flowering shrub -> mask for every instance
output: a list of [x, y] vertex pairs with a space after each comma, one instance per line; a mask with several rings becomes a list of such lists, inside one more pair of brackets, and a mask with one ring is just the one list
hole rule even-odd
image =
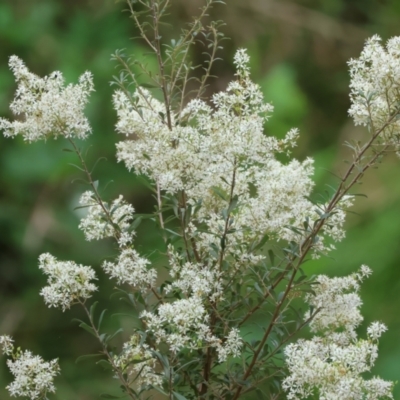
[[[197, 18], [182, 32], [181, 39], [162, 49], [158, 30], [168, 4], [166, 0], [142, 0], [140, 13], [134, 7], [136, 2], [128, 0], [127, 6], [142, 36], [158, 59], [158, 74], [143, 70], [162, 94], [151, 92], [138, 83], [131, 69], [131, 59], [118, 50], [113, 57], [122, 68], [112, 102], [117, 114], [116, 131], [125, 136], [117, 145], [117, 157], [133, 173], [145, 176], [152, 185], [157, 201], [157, 209], [152, 217], [165, 242], [165, 260], [168, 278], [153, 267], [148, 255], [139, 253], [135, 246], [135, 231], [142, 218], [122, 197], [106, 201], [101, 196], [76, 142], [92, 132], [83, 110], [93, 86], [91, 73], [84, 73], [77, 84], [64, 87], [60, 71], [42, 79], [31, 73], [18, 57], [12, 56], [9, 63], [19, 85], [11, 109], [21, 120], [0, 119], [0, 127], [6, 136], [22, 135], [28, 142], [61, 136], [68, 140], [80, 161], [90, 187], [81, 197], [80, 204], [88, 211], [79, 226], [88, 241], [113, 238], [119, 253], [114, 261], [104, 261], [103, 268], [134, 306], [142, 325], [129, 333], [129, 340], [115, 351], [114, 334], [102, 333], [101, 322], [94, 323], [96, 301], [87, 306], [96, 291], [94, 269], [69, 261], [59, 261], [49, 253], [39, 256], [39, 267], [48, 277], [48, 285], [41, 292], [47, 305], [67, 310], [76, 303], [85, 309], [89, 321], [80, 324], [99, 341], [102, 355], [120, 381], [124, 394], [132, 399], [147, 399], [155, 390], [168, 399], [237, 399], [254, 390], [263, 398], [282, 398], [303, 399], [315, 395], [322, 399], [375, 399], [392, 398], [392, 384], [379, 378], [365, 379], [362, 374], [372, 368], [377, 357], [378, 339], [387, 327], [376, 321], [367, 330], [368, 339], [358, 339], [355, 329], [361, 324], [359, 284], [371, 271], [365, 266], [351, 276], [339, 278], [308, 277], [302, 265], [306, 260], [323, 256], [334, 249], [334, 243], [343, 239], [346, 211], [355, 202], [350, 190], [392, 146], [398, 151], [399, 124], [400, 39], [391, 39], [385, 50], [377, 37], [370, 38], [359, 59], [350, 61], [352, 107], [349, 112], [356, 124], [367, 125], [370, 133], [364, 144], [348, 144], [354, 151], [353, 161], [340, 179], [339, 185], [326, 201], [318, 204], [310, 200], [313, 189], [313, 161], [310, 157], [302, 162], [289, 157], [299, 135], [298, 129], [291, 129], [282, 140], [266, 135], [263, 130], [273, 111], [272, 105], [265, 102], [259, 86], [251, 81], [247, 51], [239, 48], [234, 59], [236, 77], [225, 90], [206, 100], [202, 96], [221, 40], [218, 23], [202, 26], [202, 18], [216, 1], [208, 0]], [[28, 352], [14, 351], [11, 337], [1, 336], [0, 342], [15, 380], [8, 387], [11, 395], [43, 400], [54, 389], [53, 379], [59, 372], [56, 360], [47, 363]], [[196, 91], [187, 89], [191, 69], [188, 58], [190, 48], [201, 34], [209, 42], [210, 56]], [[262, 328], [258, 340], [248, 340], [245, 333], [255, 316], [261, 316]], [[287, 344], [307, 325], [315, 337]], [[310, 310], [303, 316], [296, 308], [299, 297], [309, 304]], [[263, 382], [274, 383], [270, 389], [261, 389]], [[151, 23], [143, 19], [143, 13], [151, 16]]]

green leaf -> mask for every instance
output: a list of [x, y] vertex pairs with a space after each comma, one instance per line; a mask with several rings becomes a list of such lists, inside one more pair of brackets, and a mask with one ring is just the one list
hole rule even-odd
[[108, 361], [104, 359], [97, 361], [96, 364], [102, 366], [104, 370], [111, 370], [112, 368], [112, 367]]
[[160, 393], [165, 394], [163, 395], [168, 396], [170, 395], [161, 388], [157, 386], [155, 386], [151, 387]]
[[186, 400], [188, 399], [184, 396], [174, 391], [173, 392], [173, 393], [176, 399], [179, 400]]
[[115, 313], [111, 315], [111, 318], [120, 317], [120, 316], [123, 317], [128, 317], [132, 318], [136, 320], [138, 320], [138, 317], [136, 315], [125, 313]]
[[199, 359], [196, 359], [192, 360], [179, 367], [175, 372], [177, 373], [182, 369], [194, 363], [199, 363], [200, 361]]
[[236, 195], [234, 195], [232, 199], [228, 208], [228, 214], [230, 214], [237, 206], [239, 199], [240, 198]]
[[309, 219], [307, 216], [305, 220], [303, 223], [303, 225], [306, 231], [308, 231], [309, 227]]
[[97, 301], [96, 301], [91, 305], [90, 310], [90, 315], [91, 321], [94, 321], [94, 314], [96, 307], [97, 306], [99, 302]]
[[137, 219], [136, 217], [130, 226], [130, 229], [134, 230], [139, 226], [142, 221], [142, 217], [137, 217]]
[[274, 263], [274, 256], [275, 258], [274, 252], [270, 249], [269, 251], [268, 249], [268, 254], [270, 258], [272, 266]]
[[68, 164], [76, 168], [82, 172], [85, 172], [85, 170], [79, 166], [75, 164], [71, 163]]
[[165, 232], [166, 231], [174, 235], [175, 236], [181, 237], [183, 236], [178, 233], [167, 228], [165, 228]]
[[74, 321], [78, 321], [80, 323], [79, 326], [80, 327], [88, 332], [97, 338], [97, 337], [96, 333], [92, 327], [91, 327], [86, 323], [78, 319], [74, 319]]
[[228, 201], [229, 198], [226, 192], [222, 189], [216, 186], [212, 186], [211, 189], [214, 193], [215, 194], [222, 199], [226, 201]]
[[125, 397], [125, 395], [123, 396], [116, 396], [105, 393], [104, 393], [100, 395], [101, 398], [110, 399], [119, 399]]
[[103, 354], [90, 354], [88, 355], [83, 355], [79, 357], [75, 360], [75, 363], [80, 363], [78, 362], [84, 361], [88, 359], [92, 359], [91, 358], [103, 356]]
[[225, 237], [222, 237], [220, 241], [220, 245], [222, 250], [225, 250], [226, 246], [226, 241]]
[[112, 340], [115, 336], [124, 331], [123, 330], [121, 327], [120, 329], [119, 329], [113, 334], [107, 337], [106, 342], [108, 342]]
[[97, 329], [100, 330], [101, 325], [106, 311], [108, 310], [106, 309], [104, 309], [101, 314], [99, 318], [98, 325], [97, 324]]
[[254, 250], [257, 250], [263, 247], [269, 240], [269, 236], [267, 235], [268, 234], [264, 235], [262, 239], [260, 241], [254, 248]]
[[153, 84], [147, 83], [141, 83], [140, 86], [141, 87], [148, 89], [152, 89], [160, 87], [158, 86]]
[[283, 299], [285, 293], [286, 292], [282, 291], [278, 294], [276, 301], [277, 299], [277, 302], [281, 302], [282, 298]]
[[254, 285], [254, 287], [259, 294], [261, 294], [261, 296], [265, 296], [265, 294], [262, 290], [257, 282], [255, 282]]

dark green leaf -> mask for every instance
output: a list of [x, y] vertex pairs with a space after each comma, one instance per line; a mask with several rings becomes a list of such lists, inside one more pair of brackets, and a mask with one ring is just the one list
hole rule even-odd
[[268, 254], [270, 258], [272, 266], [274, 263], [274, 256], [275, 258], [274, 252], [270, 249], [269, 251], [268, 249]]

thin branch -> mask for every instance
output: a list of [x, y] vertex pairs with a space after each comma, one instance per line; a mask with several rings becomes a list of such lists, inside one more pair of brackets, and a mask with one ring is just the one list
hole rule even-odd
[[[257, 349], [252, 358], [250, 363], [243, 376], [242, 381], [245, 381], [251, 374], [258, 358], [258, 357], [264, 346], [280, 313], [280, 311], [287, 297], [291, 290], [296, 275], [300, 266], [303, 262], [306, 256], [313, 246], [313, 240], [325, 224], [326, 218], [321, 218], [310, 233], [303, 242], [299, 249], [300, 255], [295, 266], [293, 263], [297, 257], [295, 255], [288, 263], [286, 269], [293, 267], [292, 273], [282, 297], [276, 307], [270, 322]], [[330, 202], [326, 208], [326, 213], [329, 214], [338, 203], [364, 174], [367, 169], [374, 165], [376, 161], [386, 150], [388, 146], [385, 146], [381, 151], [376, 153], [366, 165], [355, 176], [347, 186], [345, 183], [355, 168], [359, 163], [368, 149], [372, 147], [373, 143], [384, 130], [393, 120], [396, 116], [392, 116], [371, 138], [363, 147], [357, 155], [352, 163], [344, 175], [340, 184], [336, 192], [333, 196]], [[243, 389], [243, 385], [240, 383], [232, 400], [237, 400]]]
[[89, 320], [91, 326], [96, 335], [97, 338], [101, 345], [103, 349], [103, 354], [106, 356], [114, 371], [116, 373], [128, 396], [134, 400], [137, 400], [137, 397], [131, 389], [129, 384], [124, 377], [124, 375], [120, 368], [116, 364], [113, 357], [108, 350], [101, 337], [100, 333], [94, 323], [91, 315], [85, 304], [79, 300], [80, 305], [81, 304], [85, 311]]

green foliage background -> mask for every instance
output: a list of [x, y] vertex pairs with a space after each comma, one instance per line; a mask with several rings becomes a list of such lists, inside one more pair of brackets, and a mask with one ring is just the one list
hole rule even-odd
[[[213, 70], [220, 77], [212, 82], [208, 92], [223, 90], [233, 75], [232, 58], [236, 47], [247, 47], [251, 56], [253, 77], [262, 87], [267, 100], [273, 103], [276, 111], [266, 128], [268, 134], [281, 136], [294, 125], [301, 129], [301, 139], [294, 155], [301, 160], [310, 155], [316, 159], [316, 193], [326, 191], [327, 184], [335, 185], [335, 178], [330, 172], [340, 172], [344, 167], [343, 160], [350, 156], [342, 144], [346, 139], [366, 138], [366, 130], [355, 128], [347, 115], [349, 105], [346, 61], [351, 57], [357, 57], [366, 38], [376, 33], [386, 39], [399, 34], [400, 2], [385, 0], [291, 0], [227, 0], [227, 5], [215, 7], [212, 18], [226, 20], [225, 34], [231, 39], [224, 42], [223, 59]], [[87, 188], [79, 183], [80, 173], [70, 164], [76, 162], [74, 155], [61, 151], [68, 145], [61, 140], [27, 144], [19, 138], [11, 140], [0, 137], [0, 334], [11, 334], [22, 348], [27, 348], [47, 359], [60, 358], [62, 374], [57, 380], [58, 391], [54, 399], [95, 400], [104, 392], [118, 394], [118, 384], [107, 371], [89, 361], [74, 362], [79, 355], [97, 352], [97, 344], [71, 320], [82, 316], [78, 307], [64, 313], [46, 308], [38, 293], [45, 281], [37, 267], [37, 257], [44, 252], [50, 252], [60, 259], [70, 259], [97, 268], [103, 290], [94, 297], [109, 311], [108, 330], [120, 326], [128, 330], [133, 322], [111, 318], [112, 311], [124, 308], [117, 296], [109, 297], [114, 285], [104, 277], [99, 267], [103, 259], [114, 255], [115, 250], [109, 242], [87, 243], [78, 229], [79, 212], [74, 210], [80, 194]], [[31, 70], [42, 76], [58, 69], [63, 72], [68, 82], [73, 82], [86, 70], [93, 71], [96, 91], [87, 110], [95, 134], [83, 145], [90, 166], [100, 159], [93, 176], [102, 178], [100, 185], [106, 198], [110, 199], [121, 193], [133, 204], [139, 213], [152, 211], [154, 201], [142, 181], [126, 171], [115, 159], [115, 143], [121, 139], [114, 131], [115, 115], [110, 105], [112, 90], [109, 83], [116, 69], [109, 57], [116, 49], [124, 48], [137, 57], [143, 58], [146, 51], [139, 40], [129, 40], [136, 34], [132, 21], [122, 14], [123, 4], [107, 0], [0, 0], [0, 116], [11, 117], [8, 106], [16, 87], [7, 65], [9, 55], [16, 54], [23, 58]], [[360, 331], [364, 334], [367, 325], [374, 320], [381, 320], [390, 327], [381, 340], [379, 360], [373, 373], [391, 380], [400, 379], [400, 271], [399, 267], [400, 241], [400, 181], [397, 175], [400, 161], [390, 155], [378, 170], [371, 170], [358, 190], [369, 197], [358, 199], [348, 222], [348, 236], [329, 257], [310, 262], [304, 267], [307, 272], [342, 275], [355, 271], [363, 262], [375, 271], [362, 288], [364, 323]], [[176, 27], [189, 20], [201, 4], [201, 0], [174, 0], [171, 15], [172, 26]], [[146, 254], [160, 246], [159, 236], [145, 223], [138, 231], [136, 243]], [[3, 358], [0, 363], [0, 399], [9, 399], [5, 386], [11, 379]], [[198, 63], [202, 58], [200, 49], [193, 56]], [[395, 397], [400, 397], [400, 385], [396, 386]], [[164, 34], [168, 39], [173, 37], [173, 31]]]

